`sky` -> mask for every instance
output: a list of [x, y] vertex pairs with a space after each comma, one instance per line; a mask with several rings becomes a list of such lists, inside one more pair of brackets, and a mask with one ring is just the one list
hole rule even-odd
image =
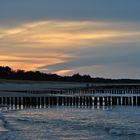
[[140, 78], [140, 11], [140, 0], [0, 0], [0, 66], [10, 66], [15, 70], [19, 69], [39, 71], [50, 73], [56, 73], [62, 75], [71, 75], [75, 73], [85, 74], [89, 74], [93, 77], [116, 78], [131, 78], [136, 79]]

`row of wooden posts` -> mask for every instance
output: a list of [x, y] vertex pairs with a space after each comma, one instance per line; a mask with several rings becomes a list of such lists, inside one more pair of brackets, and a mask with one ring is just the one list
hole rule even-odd
[[104, 106], [121, 105], [140, 105], [140, 97], [135, 96], [127, 97], [126, 96], [124, 97], [119, 96], [115, 97], [108, 96], [104, 97], [100, 97], [86, 96], [69, 96], [63, 97], [65, 96], [59, 97], [61, 96], [47, 96], [43, 97], [43, 96], [41, 97], [0, 97], [0, 103], [1, 105], [5, 105], [12, 108], [12, 107], [23, 108], [36, 108], [52, 106]]
[[[20, 91], [23, 92], [30, 94], [44, 94], [42, 93], [49, 94], [65, 94], [69, 95], [74, 94], [86, 94], [91, 93], [89, 94], [101, 93], [116, 94], [135, 94], [140, 93], [140, 88], [134, 88], [136, 89], [131, 88], [117, 89], [113, 88], [115, 89], [105, 89], [107, 88], [100, 89], [96, 88], [98, 89], [94, 88], [96, 89], [61, 89], [55, 90], [57, 89], [51, 90], [53, 89], [48, 90], [50, 89], [46, 90], [30, 90]], [[19, 92], [18, 90], [17, 92]]]

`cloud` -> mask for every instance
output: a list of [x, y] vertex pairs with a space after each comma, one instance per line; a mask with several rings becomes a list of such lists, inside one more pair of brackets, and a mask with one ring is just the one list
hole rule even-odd
[[138, 78], [139, 76], [140, 65], [139, 60], [139, 50], [140, 52], [139, 44], [129, 43], [124, 43], [118, 44], [120, 43], [116, 44], [109, 44], [112, 46], [102, 46], [98, 47], [98, 46], [93, 49], [89, 48], [82, 51], [82, 49], [79, 53], [75, 52], [75, 56], [77, 56], [71, 60], [53, 65], [44, 66], [39, 68], [41, 70], [43, 67], [44, 71], [46, 67], [47, 69], [47, 71], [50, 72], [55, 72], [59, 74], [62, 71], [68, 71], [64, 74], [70, 75], [74, 73], [81, 72], [79, 73], [84, 74], [86, 73], [96, 77], [96, 76], [114, 78]]
[[104, 69], [104, 68], [108, 66], [119, 65], [128, 65], [135, 66], [139, 64], [138, 60], [139, 56], [138, 52], [140, 51], [139, 47], [140, 41], [139, 39], [140, 35], [140, 29], [138, 23], [126, 22], [119, 22], [84, 20], [45, 20], [41, 21], [36, 21], [23, 24], [10, 28], [0, 28], [0, 49], [1, 47], [0, 56], [0, 65], [8, 65], [16, 69], [35, 70], [41, 70], [47, 72], [52, 72], [60, 74], [69, 74], [74, 72], [79, 71], [83, 72], [85, 69], [85, 73], [90, 72], [89, 68], [96, 70], [100, 68]]
[[60, 59], [62, 58], [61, 57], [59, 58], [60, 57], [55, 58], [54, 56], [52, 59], [52, 55], [50, 58], [49, 55], [46, 59], [46, 57], [36, 57], [36, 60], [34, 55], [34, 57], [30, 56], [29, 57], [27, 56], [25, 57], [19, 56], [5, 55], [7, 56], [1, 55], [0, 58], [0, 65], [3, 66], [7, 66], [7, 65], [13, 68], [17, 69], [32, 70], [37, 70], [37, 66], [38, 67], [44, 66], [44, 64], [48, 64], [48, 65], [52, 64], [56, 64], [64, 61]]
[[119, 22], [117, 26], [116, 23], [92, 21], [61, 21], [53, 20], [51, 21], [42, 21], [25, 24], [14, 28], [2, 30], [0, 33], [0, 38], [1, 44], [5, 45], [6, 44], [13, 44], [22, 45], [24, 46], [29, 45], [33, 47], [33, 48], [38, 47], [44, 47], [46, 48], [52, 46], [50, 47], [58, 48], [67, 47], [72, 46], [70, 47], [80, 46], [84, 46], [93, 44], [103, 43], [109, 41], [123, 40], [136, 39], [140, 34], [139, 28], [139, 24], [138, 24], [136, 29], [132, 30], [130, 29], [129, 31], [128, 27], [132, 27], [134, 25], [132, 24], [124, 28], [119, 28], [120, 24]]

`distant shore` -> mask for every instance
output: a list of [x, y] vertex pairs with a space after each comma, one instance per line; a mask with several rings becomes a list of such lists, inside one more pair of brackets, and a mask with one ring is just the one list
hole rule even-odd
[[[82, 75], [78, 73], [74, 74], [70, 76], [64, 76], [58, 75], [54, 73], [55, 74], [49, 73], [43, 73], [39, 71], [31, 71], [17, 70], [15, 71], [11, 68], [7, 66], [5, 67], [0, 66], [0, 79], [2, 79], [1, 82], [8, 81], [10, 80], [11, 81], [16, 83], [17, 82], [19, 83], [26, 82], [30, 83], [30, 80], [32, 83], [36, 81], [39, 83], [44, 82], [42, 83], [47, 82], [48, 84], [48, 81], [51, 82], [55, 81], [61, 83], [65, 82], [66, 83], [76, 83], [74, 82], [83, 83], [112, 83], [118, 84], [127, 83], [140, 83], [140, 79], [116, 79], [108, 78], [96, 77], [92, 77], [89, 75], [88, 74]], [[5, 79], [7, 80], [2, 80]]]

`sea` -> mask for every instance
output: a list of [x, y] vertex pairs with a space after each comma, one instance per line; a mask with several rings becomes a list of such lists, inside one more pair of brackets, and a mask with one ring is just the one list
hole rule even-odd
[[9, 110], [5, 112], [0, 112], [0, 140], [140, 140], [140, 106], [121, 106], [99, 107], [81, 107], [59, 106], [52, 106], [52, 107], [36, 109], [27, 109]]

